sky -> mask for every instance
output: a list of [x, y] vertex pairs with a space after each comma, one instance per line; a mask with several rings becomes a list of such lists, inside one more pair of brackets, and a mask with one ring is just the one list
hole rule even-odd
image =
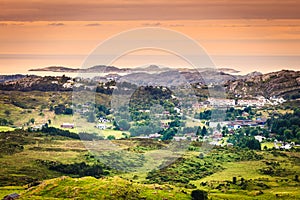
[[[288, 0], [284, 1], [272, 0], [254, 0], [250, 1], [240, 0], [175, 0], [171, 1], [163, 0], [146, 0], [142, 1], [134, 0], [101, 0], [67, 0], [63, 1], [55, 0], [50, 1], [38, 0], [0, 0], [0, 74], [27, 73], [28, 69], [52, 66], [62, 66], [80, 68], [95, 48], [108, 39], [125, 31], [138, 28], [149, 27], [164, 28], [179, 32], [196, 41], [206, 52], [217, 67], [224, 67], [233, 68], [247, 74], [252, 71], [269, 72], [284, 69], [300, 70], [300, 0]], [[128, 53], [124, 56], [110, 64], [122, 67], [133, 67], [151, 63], [183, 67], [188, 64], [171, 54], [159, 51], [140, 50]], [[112, 49], [119, 47], [115, 44]], [[198, 52], [193, 52], [196, 56]]]

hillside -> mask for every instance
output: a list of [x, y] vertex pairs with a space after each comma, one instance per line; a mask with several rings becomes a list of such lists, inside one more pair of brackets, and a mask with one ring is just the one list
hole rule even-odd
[[228, 92], [229, 96], [239, 95], [243, 98], [259, 96], [269, 97], [276, 96], [282, 96], [286, 98], [290, 98], [295, 99], [300, 97], [300, 71], [281, 70], [283, 71], [274, 72], [265, 74], [257, 74], [259, 75], [254, 74], [251, 76], [247, 76], [243, 78], [235, 80], [229, 80], [225, 85]]
[[25, 75], [17, 74], [15, 75], [0, 75], [0, 83], [7, 81], [10, 81], [20, 79], [25, 77]]
[[[156, 70], [156, 73], [150, 73], [144, 71], [136, 72], [130, 71], [125, 75], [118, 75], [111, 76], [118, 82], [129, 82], [138, 85], [147, 85], [151, 84], [156, 85], [161, 85], [170, 87], [175, 86], [197, 83], [205, 85], [216, 84], [214, 85], [224, 84], [229, 97], [233, 98], [237, 96], [241, 98], [251, 98], [259, 96], [263, 96], [267, 98], [274, 96], [280, 96], [286, 99], [296, 99], [300, 97], [300, 71], [293, 71], [285, 70], [264, 74], [258, 72], [254, 72], [243, 76], [229, 74], [212, 70], [205, 70], [200, 72], [193, 70], [184, 71], [170, 70], [162, 71], [166, 69], [165, 67], [161, 69], [156, 66], [150, 66], [146, 69]], [[60, 77], [51, 77], [49, 76], [43, 77], [32, 75], [23, 76], [21, 75], [10, 76], [1, 76], [0, 86], [0, 90], [15, 91], [31, 91], [35, 90], [40, 91], [72, 91], [73, 84], [69, 83], [70, 78], [64, 76]], [[100, 70], [108, 70], [108, 72], [120, 72], [118, 68], [114, 67], [100, 66], [96, 66], [87, 70], [93, 72]], [[102, 77], [103, 81], [109, 81], [111, 78]], [[88, 85], [96, 84], [96, 82], [92, 83]], [[95, 78], [94, 81], [99, 80]]]
[[76, 178], [64, 177], [54, 179], [45, 181], [41, 184], [36, 187], [31, 188], [22, 194], [20, 199], [42, 199], [40, 198], [47, 199], [93, 199], [126, 199], [130, 200], [141, 199], [153, 199], [151, 200], [160, 199], [179, 199], [183, 200], [186, 199], [190, 199], [190, 194], [173, 186], [163, 185], [164, 186], [156, 185], [145, 185], [131, 182], [126, 180], [119, 177], [97, 179], [92, 177]]
[[70, 89], [63, 86], [70, 78], [64, 76], [60, 77], [43, 77], [32, 75], [26, 75], [28, 76], [21, 77], [17, 79], [8, 79], [7, 81], [0, 83], [0, 90], [15, 91], [31, 91], [35, 90], [40, 91], [70, 91]]

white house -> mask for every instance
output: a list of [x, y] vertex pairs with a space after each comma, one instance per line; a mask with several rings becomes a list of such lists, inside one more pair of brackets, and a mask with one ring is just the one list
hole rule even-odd
[[104, 124], [98, 124], [97, 123], [96, 128], [103, 130], [107, 129], [106, 128], [106, 125]]

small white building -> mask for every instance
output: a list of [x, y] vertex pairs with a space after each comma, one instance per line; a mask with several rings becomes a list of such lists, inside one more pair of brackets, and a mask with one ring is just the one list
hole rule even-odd
[[149, 134], [149, 138], [160, 138], [162, 135], [158, 133], [153, 133], [155, 134]]
[[107, 129], [106, 128], [106, 125], [104, 124], [98, 124], [97, 123], [96, 128], [103, 130]]
[[261, 142], [266, 139], [264, 136], [260, 136], [258, 135], [253, 137], [260, 142]]
[[187, 137], [183, 136], [175, 136], [172, 138], [176, 141], [180, 141], [187, 140]]

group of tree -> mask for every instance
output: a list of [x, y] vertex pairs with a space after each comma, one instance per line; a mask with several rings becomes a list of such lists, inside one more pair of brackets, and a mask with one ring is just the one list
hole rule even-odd
[[73, 109], [65, 106], [64, 104], [60, 104], [56, 106], [55, 105], [54, 110], [55, 114], [59, 115], [60, 114], [72, 115], [73, 113]]
[[231, 143], [236, 146], [243, 148], [248, 148], [254, 150], [261, 150], [261, 145], [259, 141], [257, 140], [252, 136], [245, 135], [244, 133], [237, 133], [235, 134], [230, 136], [228, 140], [229, 143]]
[[59, 172], [64, 174], [68, 174], [82, 177], [85, 176], [92, 176], [98, 178], [105, 176], [109, 174], [109, 168], [104, 165], [100, 163], [97, 163], [90, 165], [84, 162], [67, 164], [59, 163], [61, 162], [42, 160], [37, 160], [38, 163], [48, 167], [48, 169]]
[[13, 121], [2, 118], [0, 118], [0, 126], [4, 126], [13, 125]]
[[300, 110], [299, 108], [295, 108], [292, 113], [278, 114], [278, 116], [272, 116], [267, 122], [268, 127], [270, 127], [271, 132], [277, 134], [275, 135], [276, 139], [284, 141], [286, 140], [290, 140], [296, 142], [296, 143], [300, 143]]
[[[222, 119], [227, 121], [231, 120], [240, 119], [245, 119], [250, 118], [255, 115], [255, 111], [253, 111], [251, 107], [246, 107], [243, 109], [237, 109], [233, 107], [231, 107], [226, 110], [218, 109], [206, 110], [202, 112], [198, 113], [195, 114], [194, 118], [198, 119], [207, 120], [211, 120]], [[243, 114], [244, 113], [248, 113], [248, 117], [244, 117]]]

